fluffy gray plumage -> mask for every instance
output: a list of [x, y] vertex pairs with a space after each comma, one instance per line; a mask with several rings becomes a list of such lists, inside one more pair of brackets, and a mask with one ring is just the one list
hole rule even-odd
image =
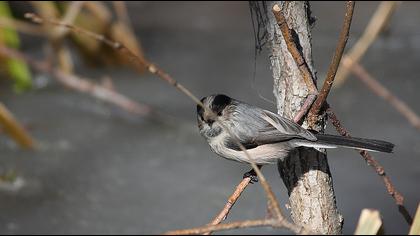
[[[240, 148], [237, 142], [239, 140], [242, 145], [246, 148], [256, 164], [267, 164], [276, 163], [278, 159], [283, 160], [292, 149], [301, 146], [319, 148], [328, 148], [345, 147], [368, 150], [387, 152], [392, 152], [393, 144], [384, 141], [367, 139], [353, 138], [331, 135], [315, 134], [307, 130], [290, 120], [269, 111], [245, 103], [231, 98], [225, 95], [218, 94], [206, 97], [201, 100], [204, 105], [207, 109], [203, 109], [197, 105], [197, 116], [198, 126], [201, 134], [207, 141], [214, 152], [222, 157], [232, 160], [248, 163], [250, 162], [248, 158]], [[223, 123], [238, 140], [231, 137], [215, 119], [209, 111], [217, 115], [218, 121]]]

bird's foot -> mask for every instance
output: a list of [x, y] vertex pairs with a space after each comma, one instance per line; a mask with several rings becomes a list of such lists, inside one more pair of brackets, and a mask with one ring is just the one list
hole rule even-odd
[[249, 171], [244, 174], [243, 176], [244, 180], [245, 178], [249, 178], [251, 179], [250, 182], [252, 184], [258, 182], [258, 177], [254, 169], [253, 169]]

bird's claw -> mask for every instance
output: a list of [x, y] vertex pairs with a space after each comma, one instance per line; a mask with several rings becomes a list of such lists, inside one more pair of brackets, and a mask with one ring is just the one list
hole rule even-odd
[[247, 172], [243, 175], [243, 178], [250, 178], [250, 182], [251, 184], [259, 182], [258, 181], [258, 177], [254, 170], [251, 170]]

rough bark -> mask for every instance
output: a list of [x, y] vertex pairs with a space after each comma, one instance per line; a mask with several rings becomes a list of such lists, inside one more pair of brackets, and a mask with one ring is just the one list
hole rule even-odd
[[[288, 190], [292, 220], [297, 224], [306, 226], [312, 231], [324, 234], [341, 234], [342, 230], [343, 219], [337, 209], [332, 179], [325, 150], [317, 151], [313, 149], [301, 148], [294, 152], [284, 161], [278, 163], [279, 172]], [[277, 102], [278, 114], [292, 119], [299, 110], [308, 94], [308, 89], [296, 64], [288, 50], [273, 14], [269, 15], [268, 30], [268, 41], [271, 47], [269, 58], [274, 79], [274, 92]], [[294, 33], [296, 43], [315, 78], [311, 50], [311, 35], [309, 21], [309, 6], [307, 2], [271, 2], [267, 5], [269, 14], [273, 5], [277, 4], [281, 5], [288, 24]], [[314, 129], [322, 132], [324, 127], [322, 123]], [[302, 125], [307, 128], [306, 120]]]

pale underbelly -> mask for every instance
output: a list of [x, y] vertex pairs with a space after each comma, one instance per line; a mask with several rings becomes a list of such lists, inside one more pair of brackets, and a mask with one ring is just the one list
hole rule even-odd
[[253, 162], [256, 164], [273, 164], [277, 163], [278, 158], [279, 159], [283, 160], [288, 154], [291, 148], [290, 146], [285, 143], [279, 143], [277, 144], [272, 144], [262, 145], [252, 149], [248, 149], [247, 152], [253, 161], [242, 151], [238, 151], [231, 149], [229, 149], [223, 146], [217, 145], [211, 145], [212, 150], [217, 154], [222, 157], [227, 159], [245, 163], [249, 163]]

